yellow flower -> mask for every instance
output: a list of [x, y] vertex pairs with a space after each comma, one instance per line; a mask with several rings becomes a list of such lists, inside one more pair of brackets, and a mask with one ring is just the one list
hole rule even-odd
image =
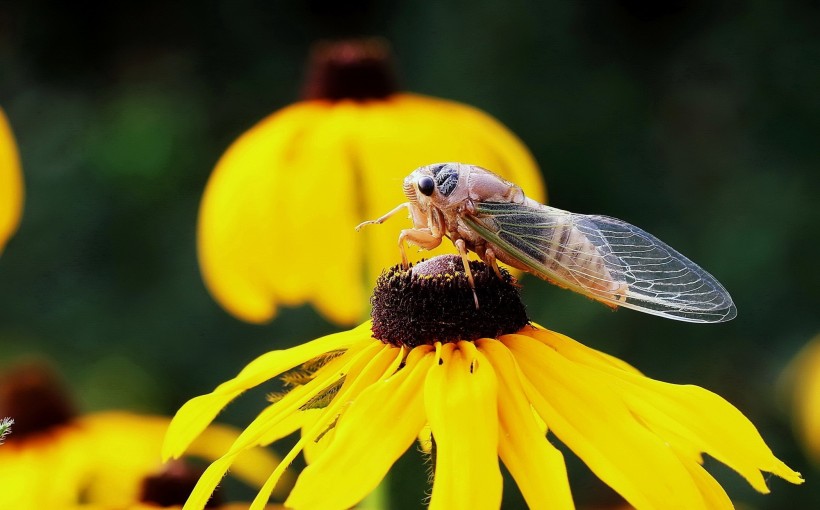
[[[5, 374], [0, 385], [0, 413], [16, 419], [13, 429], [0, 449], [0, 509], [35, 510], [69, 508], [83, 501], [106, 507], [120, 508], [138, 502], [143, 478], [161, 468], [160, 448], [170, 420], [164, 417], [113, 411], [76, 416], [66, 396], [52, 372], [41, 365], [25, 365]], [[236, 429], [221, 425], [214, 425], [207, 428], [189, 451], [192, 456], [212, 461], [240, 434]], [[265, 450], [261, 449], [243, 458], [233, 472], [238, 478], [258, 488], [265, 482], [262, 472], [275, 468], [278, 460]]]
[[0, 108], [0, 253], [1, 255], [8, 240], [15, 232], [19, 224], [22, 212], [23, 200], [23, 183], [19, 157], [14, 137], [4, 112]]
[[407, 270], [395, 268], [381, 277], [373, 298], [373, 322], [289, 349], [267, 353], [249, 364], [233, 379], [183, 405], [172, 422], [163, 449], [164, 457], [178, 457], [226, 404], [244, 391], [282, 373], [292, 389], [263, 410], [221, 458], [208, 466], [184, 508], [200, 510], [236, 455], [277, 440], [301, 428], [301, 438], [268, 479], [250, 509], [262, 508], [286, 466], [303, 450], [307, 462], [284, 506], [299, 509], [344, 509], [355, 505], [376, 487], [394, 463], [419, 437], [424, 451], [436, 450], [430, 509], [499, 509], [503, 490], [499, 458], [511, 474], [530, 508], [574, 508], [563, 457], [552, 443], [559, 440], [578, 455], [592, 471], [636, 509], [694, 509], [733, 508], [721, 485], [702, 467], [703, 452], [732, 468], [760, 492], [769, 492], [763, 473], [770, 472], [795, 484], [803, 479], [774, 456], [752, 424], [735, 408], [719, 396], [696, 386], [670, 384], [648, 378], [626, 363], [542, 327], [529, 324], [509, 275], [502, 281], [480, 262], [472, 263], [480, 307], [476, 309], [458, 257], [438, 257]]
[[818, 334], [796, 355], [784, 373], [784, 381], [790, 393], [792, 408], [793, 424], [797, 434], [809, 456], [816, 462], [820, 463], [820, 334]]
[[[167, 463], [157, 472], [148, 474], [142, 478], [138, 500], [125, 501], [121, 499], [117, 501], [86, 503], [64, 507], [63, 510], [147, 510], [159, 508], [169, 509], [180, 509], [193, 488], [202, 470], [186, 462], [178, 460]], [[220, 490], [208, 502], [208, 508], [212, 510], [247, 510], [249, 503], [234, 502], [224, 503], [224, 491]], [[278, 510], [284, 508], [280, 505], [266, 505], [264, 510]]]
[[[305, 91], [306, 99], [268, 116], [236, 140], [219, 160], [203, 194], [198, 225], [198, 252], [203, 279], [215, 299], [233, 315], [255, 324], [273, 318], [279, 305], [293, 306], [311, 302], [325, 317], [337, 323], [354, 324], [367, 311], [367, 282], [374, 281], [382, 268], [397, 262], [397, 229], [371, 229], [358, 233], [353, 228], [366, 219], [376, 218], [402, 201], [401, 180], [415, 167], [442, 161], [461, 161], [488, 167], [521, 186], [534, 199], [544, 201], [544, 188], [535, 162], [520, 140], [496, 120], [478, 109], [451, 101], [396, 91], [385, 44], [379, 41], [351, 41], [318, 47]], [[452, 252], [452, 247], [441, 247], [437, 253]]]

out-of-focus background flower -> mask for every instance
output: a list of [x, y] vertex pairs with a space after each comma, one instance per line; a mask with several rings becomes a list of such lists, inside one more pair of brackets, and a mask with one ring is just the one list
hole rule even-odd
[[[263, 326], [243, 323], [222, 310], [205, 290], [197, 263], [195, 232], [200, 198], [215, 163], [234, 139], [268, 114], [297, 100], [311, 43], [319, 39], [377, 34], [392, 42], [402, 88], [476, 106], [500, 120], [528, 145], [544, 174], [552, 205], [580, 213], [601, 213], [621, 218], [652, 232], [713, 273], [730, 291], [740, 311], [736, 320], [722, 325], [688, 325], [626, 310], [616, 312], [531, 277], [524, 277], [523, 297], [532, 319], [630, 362], [651, 377], [701, 385], [724, 396], [750, 417], [777, 455], [807, 478], [803, 487], [772, 480], [773, 495], [756, 495], [737, 475], [706, 461], [737, 504], [762, 509], [813, 507], [820, 498], [819, 471], [793, 436], [787, 404], [780, 401], [773, 384], [788, 361], [818, 329], [820, 276], [817, 269], [820, 112], [820, 9], [807, 2], [670, 1], [651, 5], [627, 0], [603, 3], [474, 1], [464, 2], [359, 1], [340, 7], [331, 1], [239, 2], [142, 2], [129, 6], [93, 1], [69, 4], [53, 1], [4, 3], [0, 8], [0, 98], [19, 147], [26, 186], [24, 217], [0, 258], [0, 370], [26, 355], [55, 359], [83, 410], [121, 409], [158, 414], [172, 414], [181, 403], [227, 379], [256, 355], [338, 330], [309, 306], [280, 309], [275, 321]], [[409, 452], [391, 479], [395, 508], [418, 508], [426, 487], [419, 453]], [[578, 461], [566, 452], [577, 504], [601, 506], [609, 496]], [[238, 401], [221, 419], [244, 424], [265, 393]], [[506, 485], [505, 509], [524, 505], [512, 484]], [[399, 231], [401, 219], [379, 227]]]

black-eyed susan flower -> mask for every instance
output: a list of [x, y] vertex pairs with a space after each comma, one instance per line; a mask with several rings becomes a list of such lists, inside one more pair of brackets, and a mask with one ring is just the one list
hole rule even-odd
[[273, 317], [278, 306], [311, 303], [327, 318], [337, 323], [352, 324], [366, 313], [368, 288], [365, 282], [372, 282], [395, 258], [396, 233], [382, 228], [356, 233], [352, 228], [365, 219], [376, 217], [402, 200], [400, 184], [408, 169], [438, 161], [463, 161], [495, 169], [500, 174], [525, 188], [533, 199], [544, 201], [544, 189], [535, 161], [519, 139], [496, 120], [476, 108], [441, 99], [398, 91], [385, 42], [370, 40], [323, 44], [315, 50], [302, 100], [267, 117], [237, 139], [222, 156], [210, 178], [201, 203], [198, 227], [198, 254], [204, 281], [215, 299], [232, 314], [249, 322], [263, 322]]
[[235, 378], [184, 404], [172, 422], [163, 450], [165, 457], [179, 457], [223, 407], [247, 389], [282, 373], [292, 388], [268, 405], [224, 454], [207, 468], [184, 508], [201, 509], [237, 455], [301, 430], [300, 439], [268, 479], [250, 509], [262, 508], [287, 465], [302, 451], [308, 461], [284, 505], [298, 510], [351, 508], [376, 487], [394, 463], [419, 438], [423, 449], [435, 453], [430, 508], [453, 509], [498, 509], [502, 495], [501, 461], [507, 467], [530, 508], [574, 508], [563, 456], [553, 443], [559, 440], [578, 455], [596, 475], [636, 509], [694, 509], [733, 508], [728, 495], [702, 465], [704, 452], [733, 469], [760, 492], [769, 492], [763, 473], [772, 473], [792, 483], [802, 483], [800, 475], [778, 460], [743, 414], [719, 396], [697, 386], [672, 384], [650, 379], [626, 363], [529, 322], [508, 273], [502, 280], [480, 262], [472, 262], [480, 306], [477, 310], [459, 257], [443, 255], [405, 270], [397, 266], [380, 277], [373, 298], [373, 320], [349, 331], [332, 335], [289, 349], [270, 352], [249, 363]]
[[0, 253], [1, 255], [7, 242], [17, 229], [19, 224], [22, 212], [24, 189], [19, 156], [15, 140], [4, 111], [0, 108]]
[[[0, 449], [0, 509], [35, 510], [69, 508], [82, 502], [113, 508], [123, 508], [138, 501], [143, 478], [161, 467], [160, 447], [170, 420], [164, 417], [112, 411], [77, 415], [66, 393], [51, 370], [39, 363], [23, 365], [6, 373], [0, 382], [0, 413], [15, 419], [14, 430]], [[223, 425], [210, 426], [193, 446], [190, 455], [212, 461], [237, 438], [239, 431]], [[244, 458], [233, 472], [240, 479], [259, 488], [265, 480], [261, 473], [275, 468], [278, 460], [264, 449]]]
[[[98, 503], [77, 505], [63, 510], [150, 510], [159, 508], [166, 509], [181, 509], [184, 503], [202, 472], [200, 468], [183, 461], [177, 460], [165, 464], [159, 471], [146, 475], [141, 481], [138, 500], [128, 505], [115, 505]], [[224, 492], [220, 490], [213, 494], [206, 506], [209, 510], [247, 510], [248, 504], [241, 502], [225, 502]], [[267, 505], [264, 510], [277, 510], [283, 508], [279, 505]]]

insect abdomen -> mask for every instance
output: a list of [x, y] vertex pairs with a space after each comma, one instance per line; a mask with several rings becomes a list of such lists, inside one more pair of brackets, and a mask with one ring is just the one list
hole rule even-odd
[[576, 227], [571, 217], [566, 217], [564, 221], [555, 228], [548, 247], [544, 250], [542, 263], [552, 272], [569, 282], [578, 284], [602, 296], [618, 300], [622, 299], [628, 289], [626, 282], [610, 271], [606, 262], [607, 247], [597, 245]]
[[[512, 218], [515, 214], [495, 219], [500, 221], [499, 237], [521, 250], [535, 262], [540, 271], [532, 271], [532, 267], [524, 269], [561, 286], [577, 285], [587, 289], [596, 296], [622, 301], [629, 287], [620, 275], [615, 274], [608, 268], [620, 266], [616, 256], [612, 254], [608, 244], [602, 239], [596, 242], [588, 237], [576, 224], [576, 216], [564, 212], [529, 200], [529, 207], [549, 211], [550, 215], [533, 215], [521, 214], [520, 217]], [[537, 219], [538, 223], [532, 223]]]

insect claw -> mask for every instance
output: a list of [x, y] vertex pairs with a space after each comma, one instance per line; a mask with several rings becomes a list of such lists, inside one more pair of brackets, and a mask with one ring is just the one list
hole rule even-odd
[[403, 209], [408, 207], [409, 203], [405, 202], [405, 203], [400, 204], [393, 209], [382, 216], [374, 220], [369, 220], [361, 223], [355, 227], [355, 230], [358, 231], [366, 225], [373, 224], [381, 224], [388, 219]]
[[372, 224], [376, 224], [377, 222], [372, 220], [368, 220], [361, 223], [355, 227], [355, 231], [359, 231], [366, 225]]

